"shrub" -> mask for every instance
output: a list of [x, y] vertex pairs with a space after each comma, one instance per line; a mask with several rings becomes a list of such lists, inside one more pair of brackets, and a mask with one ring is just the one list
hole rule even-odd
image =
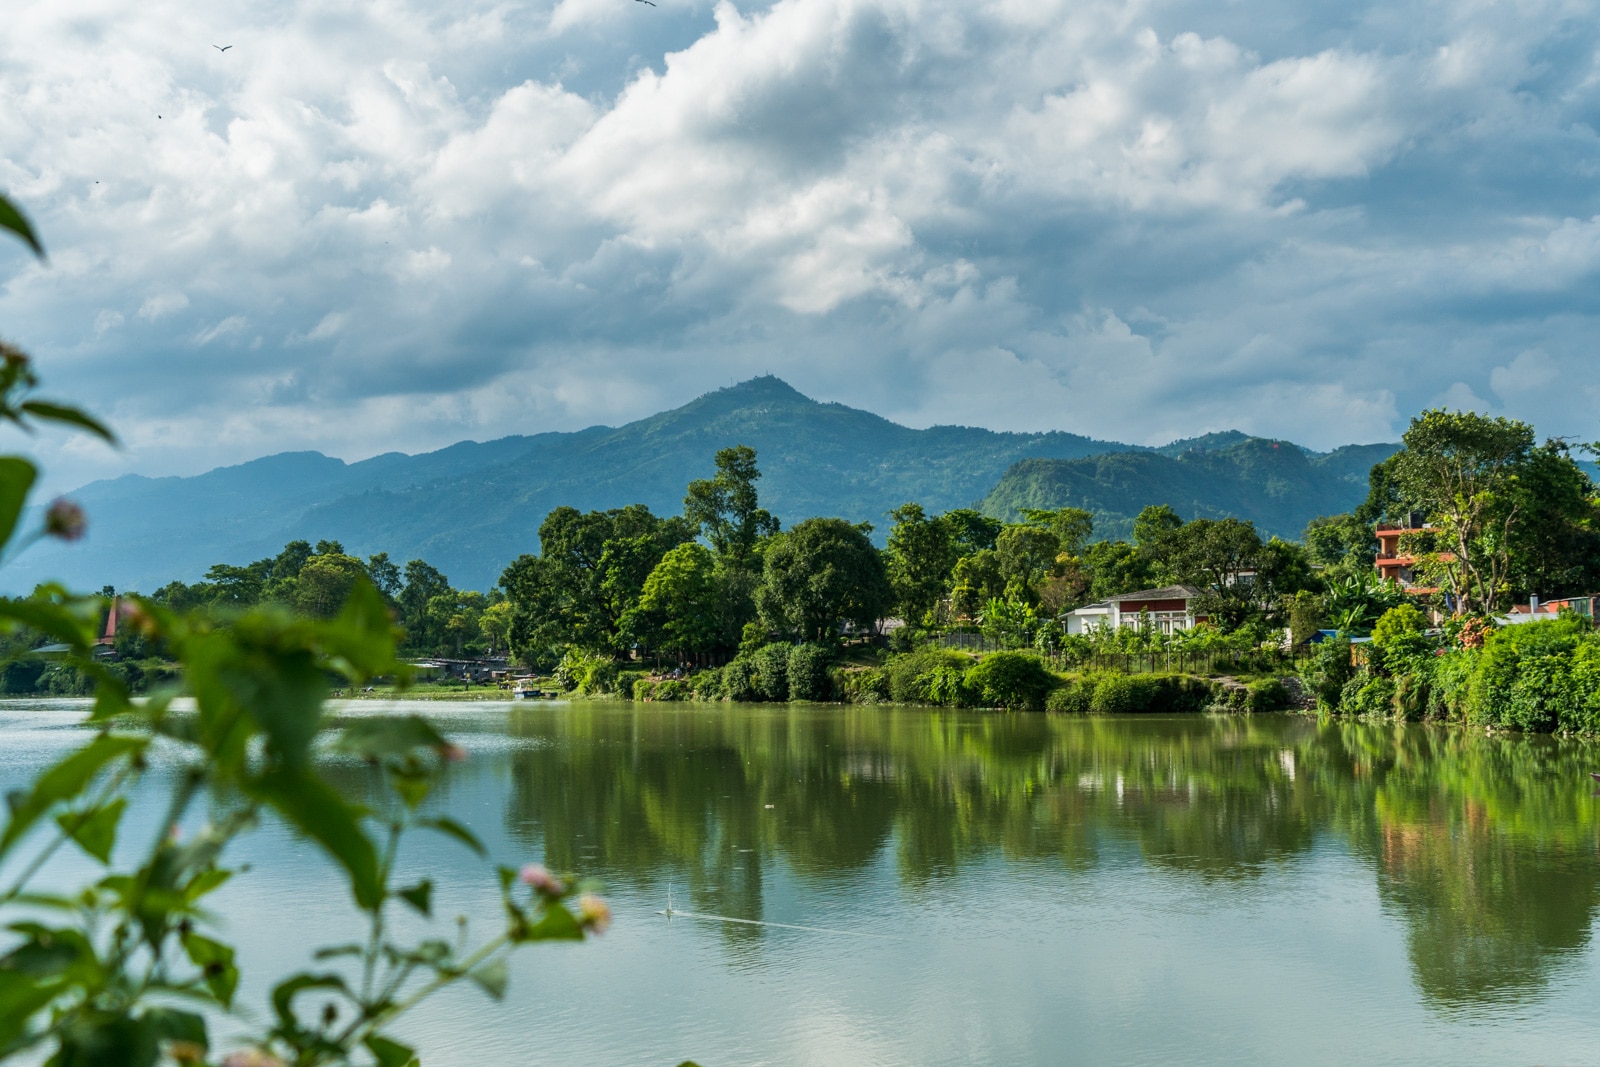
[[1049, 693], [1060, 681], [1037, 654], [1018, 651], [1002, 651], [987, 655], [965, 673], [962, 682], [984, 705], [1009, 709], [1042, 710]]
[[1353, 715], [1381, 717], [1391, 717], [1395, 712], [1395, 681], [1391, 678], [1358, 673], [1347, 682], [1342, 692], [1339, 707], [1342, 712]]
[[751, 658], [755, 673], [754, 686], [759, 699], [777, 702], [785, 701], [789, 698], [788, 665], [791, 646], [781, 643], [773, 643], [764, 646], [756, 651]]
[[1266, 712], [1283, 710], [1289, 706], [1289, 692], [1278, 679], [1264, 679], [1252, 682], [1247, 686], [1246, 709], [1251, 712]]
[[723, 667], [721, 672], [719, 692], [710, 699], [722, 698], [733, 701], [754, 701], [762, 698], [757, 688], [756, 670], [751, 659], [741, 655]]
[[1096, 714], [1119, 714], [1142, 713], [1160, 709], [1164, 686], [1160, 677], [1152, 675], [1128, 675], [1114, 672], [1102, 675], [1097, 681], [1089, 710]]
[[1094, 682], [1081, 678], [1069, 678], [1062, 681], [1046, 698], [1046, 710], [1053, 713], [1085, 714], [1089, 712], [1094, 690]]
[[630, 670], [618, 670], [613, 688], [615, 692], [629, 699], [637, 699], [634, 695], [637, 687], [637, 683], [646, 678], [646, 671]]
[[833, 669], [830, 675], [833, 690], [850, 704], [874, 704], [888, 701], [890, 697], [889, 679], [885, 671], [878, 668], [840, 668]]
[[811, 701], [822, 701], [831, 699], [834, 693], [828, 672], [834, 657], [833, 649], [819, 644], [800, 644], [789, 649], [787, 664], [788, 697], [792, 700]]
[[960, 680], [972, 662], [969, 657], [953, 651], [941, 649], [929, 649], [891, 658], [884, 669], [888, 681], [890, 698], [896, 703], [956, 706], [966, 702], [966, 695]]
[[1314, 697], [1318, 711], [1338, 711], [1341, 707], [1343, 690], [1356, 673], [1351, 661], [1351, 645], [1347, 639], [1340, 638], [1321, 642], [1314, 647], [1314, 651], [1301, 670], [1302, 679], [1307, 689]]
[[618, 665], [607, 656], [574, 648], [567, 651], [554, 672], [555, 683], [566, 691], [577, 691], [585, 695], [615, 692], [619, 673]]

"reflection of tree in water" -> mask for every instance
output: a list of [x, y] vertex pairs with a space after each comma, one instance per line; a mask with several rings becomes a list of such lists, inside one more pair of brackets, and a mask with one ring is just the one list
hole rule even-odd
[[1370, 856], [1378, 867], [1380, 897], [1406, 924], [1408, 950], [1421, 993], [1442, 1008], [1523, 999], [1539, 994], [1555, 967], [1588, 946], [1591, 920], [1600, 897], [1600, 874], [1596, 868], [1596, 821], [1586, 771], [1593, 759], [1593, 747], [1541, 737], [1488, 738], [1458, 730], [1343, 724], [1329, 733], [1319, 751], [1326, 770], [1342, 782], [1336, 820], [1358, 853]]
[[[516, 750], [508, 820], [514, 834], [543, 840], [547, 862], [558, 868], [603, 872], [608, 882], [663, 889], [669, 879], [683, 887], [680, 907], [745, 918], [763, 918], [763, 863], [777, 858], [811, 881], [847, 879], [892, 852], [903, 885], [918, 890], [995, 857], [1092, 871], [1110, 848], [1134, 848], [1150, 866], [1209, 880], [1246, 880], [1309, 851], [1319, 831], [1335, 833], [1378, 871], [1381, 899], [1404, 920], [1415, 978], [1425, 997], [1442, 1006], [1536, 993], [1560, 960], [1585, 947], [1599, 892], [1594, 804], [1585, 785], [1589, 747], [1548, 738], [1489, 738], [1458, 730], [1334, 723], [1280, 716], [1096, 719], [885, 708], [573, 706], [515, 716], [513, 731], [548, 742]], [[759, 927], [729, 927], [729, 938], [759, 937]]]

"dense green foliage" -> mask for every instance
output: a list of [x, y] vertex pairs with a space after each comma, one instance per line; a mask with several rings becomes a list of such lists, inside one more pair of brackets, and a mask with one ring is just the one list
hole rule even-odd
[[1295, 538], [1315, 516], [1347, 510], [1362, 501], [1369, 468], [1396, 450], [1394, 445], [1348, 446], [1326, 454], [1313, 454], [1291, 443], [1220, 434], [1215, 441], [1180, 442], [1166, 450], [1113, 452], [1080, 458], [1028, 458], [1013, 465], [978, 505], [986, 513], [1014, 521], [1027, 509], [1081, 508], [1089, 512], [1101, 533], [1124, 538], [1132, 536], [1134, 519], [1145, 506], [1167, 504], [1190, 518], [1236, 518], [1248, 520], [1271, 535]]

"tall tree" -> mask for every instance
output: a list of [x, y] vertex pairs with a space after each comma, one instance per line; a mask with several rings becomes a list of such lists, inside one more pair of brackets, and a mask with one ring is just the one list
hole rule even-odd
[[710, 551], [696, 542], [688, 541], [669, 550], [646, 578], [638, 602], [624, 614], [622, 629], [641, 644], [652, 649], [669, 650], [681, 656], [711, 650], [720, 643], [723, 635], [719, 617], [720, 591], [717, 580], [717, 564]]
[[908, 503], [888, 513], [895, 523], [887, 538], [887, 564], [895, 598], [895, 609], [910, 626], [927, 625], [948, 587], [955, 551], [950, 526], [941, 518], [929, 518], [920, 504]]
[[740, 445], [719, 450], [714, 457], [716, 472], [713, 478], [690, 481], [685, 499], [685, 517], [705, 536], [719, 556], [741, 566], [752, 565], [760, 541], [779, 531], [778, 521], [766, 510], [760, 507], [755, 483], [760, 477], [755, 449]]
[[369, 557], [367, 567], [370, 578], [375, 588], [387, 599], [392, 601], [397, 598], [403, 586], [399, 567], [392, 562], [387, 552], [380, 552]]
[[1414, 418], [1402, 439], [1404, 447], [1394, 458], [1393, 472], [1399, 497], [1420, 503], [1434, 530], [1411, 538], [1423, 572], [1432, 575], [1448, 589], [1458, 612], [1494, 611], [1508, 589], [1512, 560], [1513, 532], [1526, 505], [1517, 488], [1517, 476], [1527, 465], [1534, 447], [1533, 428], [1522, 422], [1468, 412], [1429, 410]]
[[769, 627], [807, 641], [836, 641], [842, 624], [849, 623], [867, 630], [892, 607], [894, 597], [882, 556], [860, 528], [841, 519], [815, 518], [803, 521], [774, 540], [765, 553], [763, 581], [756, 594], [757, 607]]

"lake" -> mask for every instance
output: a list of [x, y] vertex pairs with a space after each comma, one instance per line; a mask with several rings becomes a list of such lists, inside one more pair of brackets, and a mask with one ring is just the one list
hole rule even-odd
[[[436, 803], [481, 833], [498, 863], [538, 862], [602, 879], [617, 919], [605, 937], [580, 945], [534, 945], [517, 956], [505, 1002], [455, 989], [401, 1026], [428, 1066], [504, 1064], [721, 1065], [1549, 1063], [1600, 1061], [1600, 969], [1591, 935], [1600, 894], [1600, 838], [1588, 769], [1600, 769], [1600, 748], [1590, 743], [1278, 716], [1074, 718], [879, 707], [566, 703], [372, 705], [342, 705], [344, 712], [413, 711], [436, 720], [470, 755], [453, 769]], [[263, 976], [303, 964], [314, 946], [350, 940], [350, 912], [333, 869], [288, 833], [268, 826], [248, 837], [234, 858], [254, 866], [215, 898], [248, 978], [242, 1000], [260, 1005]], [[0, 704], [0, 788], [13, 788], [77, 740], [82, 704]], [[495, 922], [492, 869], [446, 838], [415, 840], [409, 862], [436, 879], [435, 910], [448, 931], [459, 913]], [[670, 896], [676, 910], [811, 929], [663, 917]], [[361, 768], [331, 768], [358, 786]]]

